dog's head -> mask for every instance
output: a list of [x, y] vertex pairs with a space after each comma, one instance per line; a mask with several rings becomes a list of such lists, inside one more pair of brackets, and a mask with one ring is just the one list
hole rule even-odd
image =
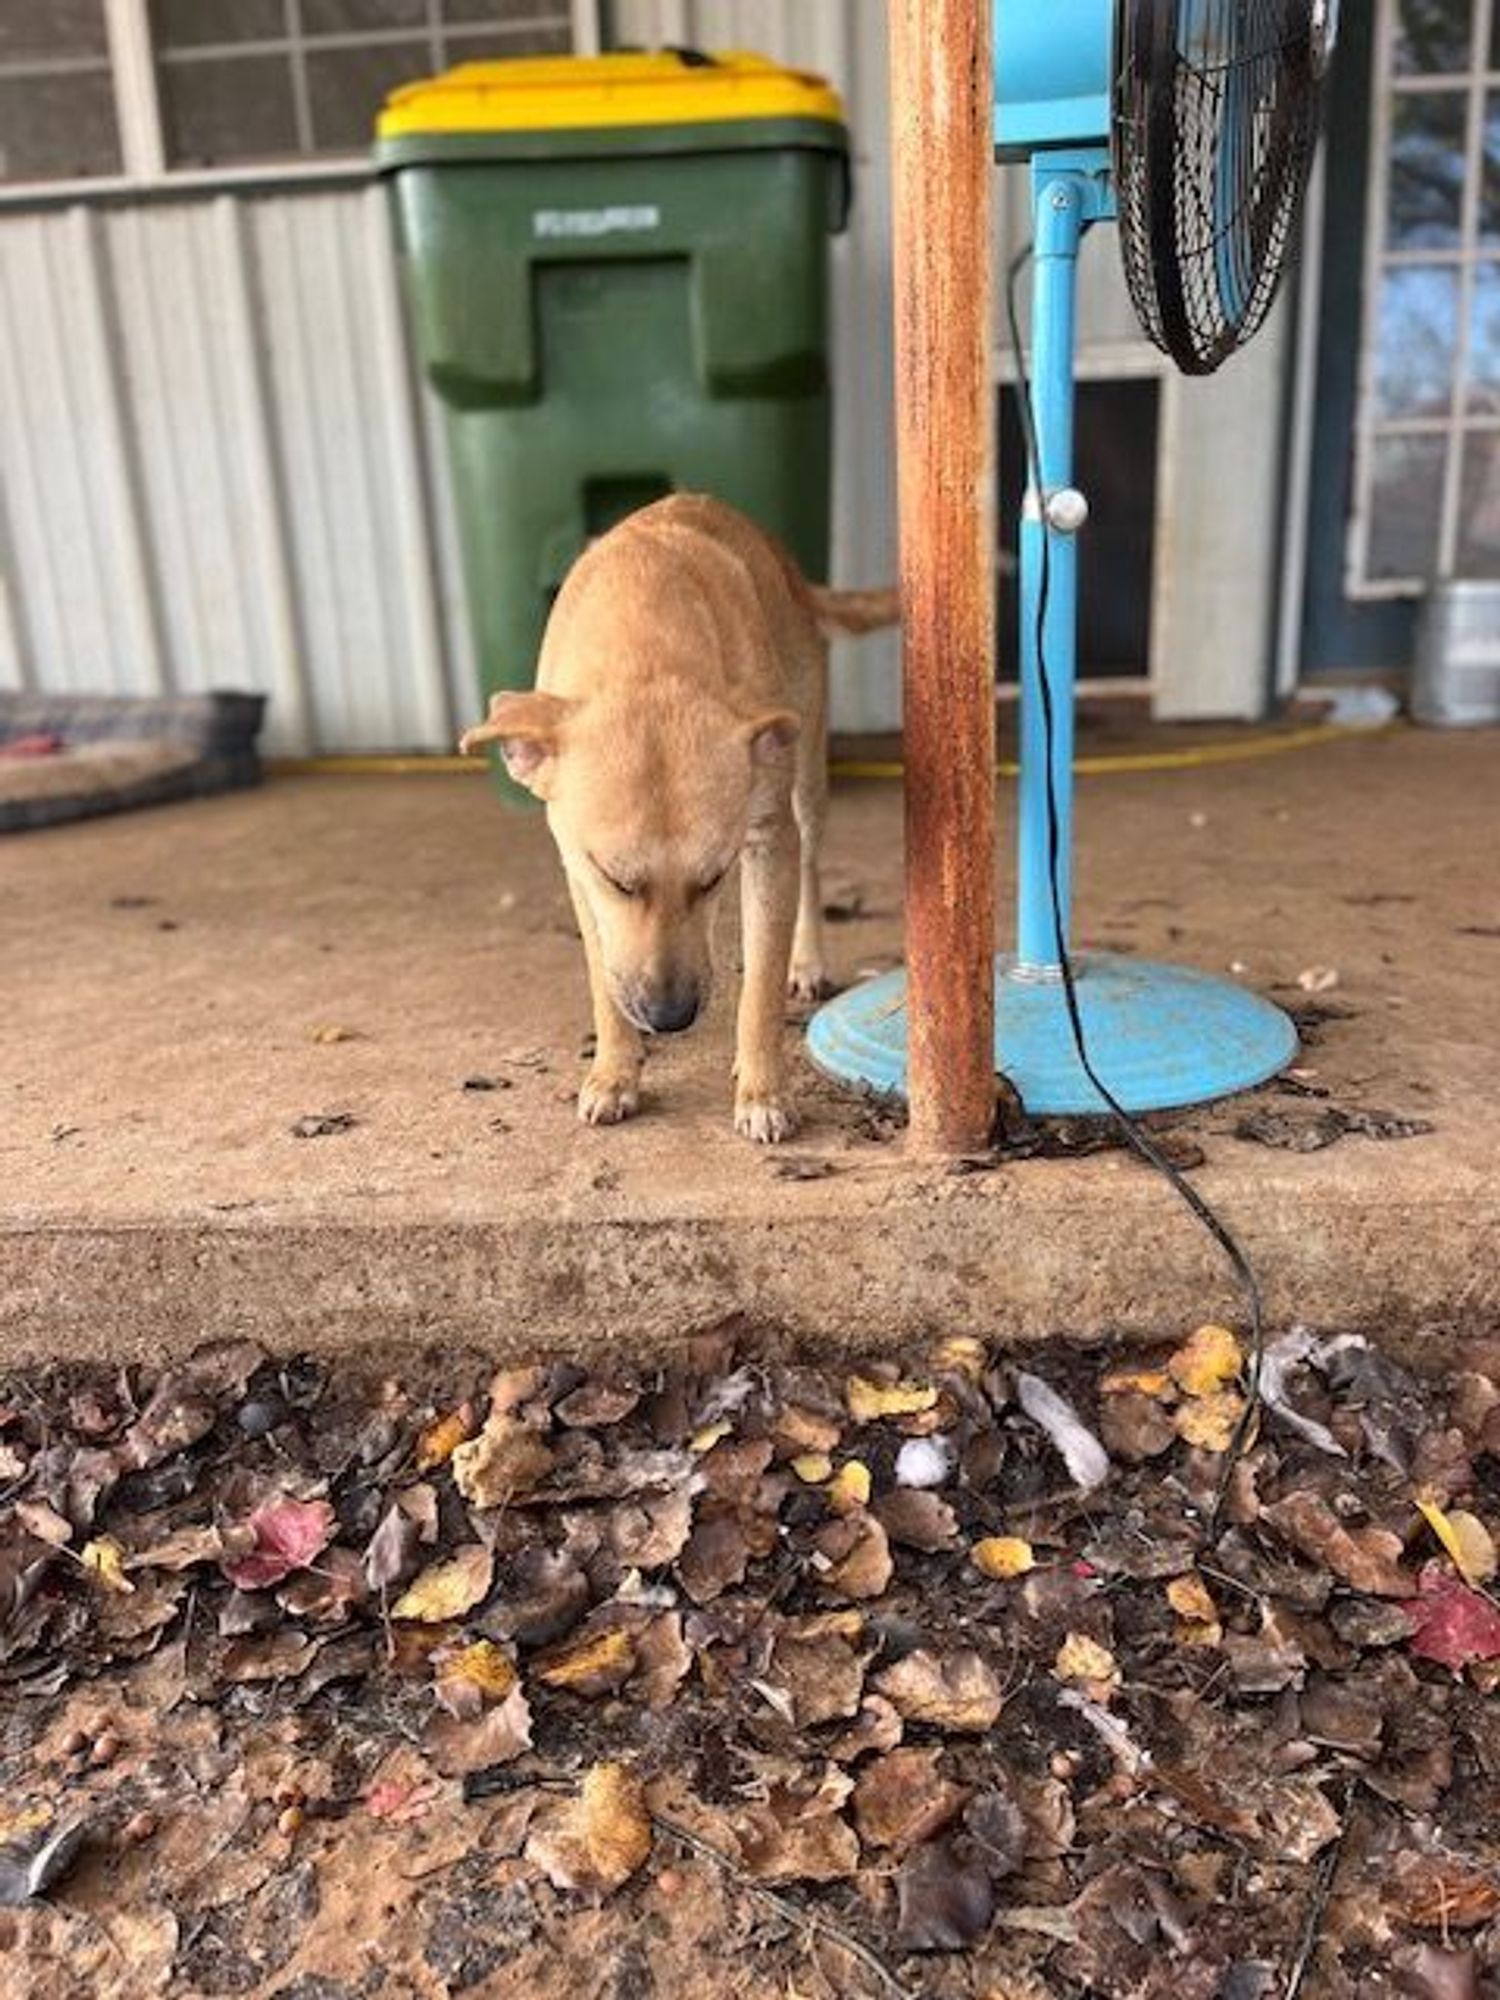
[[678, 684], [622, 704], [604, 698], [570, 702], [545, 692], [502, 692], [492, 698], [488, 720], [463, 736], [461, 750], [497, 742], [510, 775], [547, 804], [549, 824], [566, 870], [592, 918], [612, 999], [623, 1015], [645, 1033], [673, 1033], [691, 1026], [706, 1007], [711, 987], [711, 935], [720, 889], [755, 827], [785, 810], [800, 719], [791, 711], [777, 709], [746, 718], [701, 692]]

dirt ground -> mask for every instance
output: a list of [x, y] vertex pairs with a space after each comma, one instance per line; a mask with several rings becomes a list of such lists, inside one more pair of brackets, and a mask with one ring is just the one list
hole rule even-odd
[[558, 1363], [397, 1383], [223, 1342], [168, 1371], [12, 1373], [0, 1387], [0, 1990], [17, 2000], [696, 2000], [705, 1992], [769, 2000], [1494, 2000], [1500, 1988], [1500, 1605], [1493, 1594], [1500, 1513], [1500, 1343], [1457, 1349], [1440, 1381], [1420, 1381], [1357, 1336], [1278, 1336], [1259, 1367], [1232, 1332], [1207, 1324], [1160, 1352], [1051, 1356], [1030, 1373], [961, 1338], [895, 1363], [828, 1370], [783, 1363], [731, 1328], [695, 1337], [673, 1366], [591, 1373]]
[[[14, 1356], [151, 1357], [223, 1331], [320, 1351], [476, 1343], [522, 1356], [539, 1327], [573, 1354], [662, 1344], [723, 1311], [750, 1307], [800, 1341], [895, 1345], [945, 1330], [1019, 1338], [1159, 1332], [1233, 1300], [1212, 1248], [1149, 1173], [1128, 1157], [1059, 1144], [963, 1178], [904, 1154], [894, 1121], [799, 1066], [806, 1123], [788, 1166], [731, 1133], [727, 995], [705, 1029], [652, 1055], [642, 1118], [607, 1133], [580, 1129], [571, 1108], [587, 1021], [579, 948], [541, 819], [503, 814], [480, 777], [292, 777], [249, 793], [13, 839], [0, 859], [0, 1348]], [[1236, 765], [1085, 779], [1079, 798], [1080, 941], [1225, 972], [1303, 1012], [1309, 1043], [1290, 1086], [1177, 1122], [1200, 1184], [1255, 1248], [1275, 1316], [1417, 1336], [1500, 1310], [1500, 1273], [1479, 1248], [1500, 1226], [1493, 1013], [1500, 930], [1494, 869], [1496, 737], [1406, 731]], [[845, 980], [894, 964], [900, 951], [900, 798], [897, 786], [863, 782], [836, 791], [827, 858], [834, 970]], [[997, 863], [1009, 908], [1009, 825]], [[1328, 973], [1338, 983], [1309, 995], [1298, 978]]]

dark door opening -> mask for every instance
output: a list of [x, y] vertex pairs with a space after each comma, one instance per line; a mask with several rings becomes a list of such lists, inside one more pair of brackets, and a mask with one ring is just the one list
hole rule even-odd
[[[1078, 384], [1075, 445], [1077, 484], [1089, 501], [1090, 519], [1081, 539], [1079, 567], [1079, 677], [1106, 679], [1143, 678], [1149, 674], [1161, 384], [1154, 376], [1085, 382]], [[1015, 391], [1011, 386], [1001, 391], [999, 419], [1000, 543], [1003, 562], [999, 598], [1000, 677], [1014, 682], [1018, 673], [1019, 591], [1015, 569], [1021, 496], [1025, 485], [1024, 450]]]

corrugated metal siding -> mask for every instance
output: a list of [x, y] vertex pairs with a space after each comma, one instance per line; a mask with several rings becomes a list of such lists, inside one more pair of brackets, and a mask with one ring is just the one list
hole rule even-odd
[[383, 192], [378, 187], [241, 195], [0, 215], [0, 422], [7, 621], [0, 621], [0, 670], [9, 684], [138, 692], [236, 685], [272, 694], [269, 740], [280, 751], [449, 746], [456, 710], [470, 711], [472, 678], [451, 536], [429, 502], [444, 488], [439, 427], [424, 410], [408, 359]]

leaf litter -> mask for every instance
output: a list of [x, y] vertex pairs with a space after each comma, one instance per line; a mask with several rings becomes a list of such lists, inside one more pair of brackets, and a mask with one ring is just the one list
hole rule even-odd
[[224, 1342], [159, 1375], [56, 1372], [0, 1388], [8, 1493], [0, 1518], [0, 1990], [43, 2000], [246, 1994], [266, 2000], [434, 2000], [451, 1994], [774, 1995], [828, 1991], [995, 2000], [1210, 2000], [1259, 1994], [1484, 1994], [1500, 1983], [1500, 1604], [1492, 1593], [1500, 1518], [1500, 1340], [1455, 1344], [1440, 1381], [1422, 1380], [1356, 1337], [1281, 1333], [1213, 1542], [1204, 1526], [1248, 1392], [1246, 1353], [1232, 1328], [1200, 1326], [1157, 1354], [1066, 1355], [1017, 1371], [967, 1340], [844, 1373], [792, 1366], [725, 1331], [697, 1338], [669, 1365], [596, 1374], [556, 1361], [416, 1389]]

